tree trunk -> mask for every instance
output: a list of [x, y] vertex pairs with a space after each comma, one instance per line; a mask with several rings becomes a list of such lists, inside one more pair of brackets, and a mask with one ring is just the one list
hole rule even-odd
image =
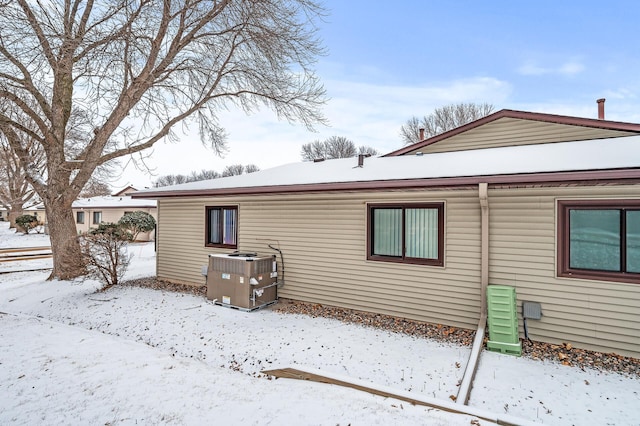
[[71, 205], [61, 201], [54, 196], [45, 204], [53, 257], [53, 270], [49, 279], [57, 278], [63, 280], [75, 278], [86, 274], [86, 269], [82, 259], [81, 252]]
[[10, 229], [16, 228], [16, 232], [20, 231], [20, 230], [16, 223], [16, 218], [21, 215], [23, 214], [23, 213], [22, 209], [18, 210], [15, 210], [12, 208], [8, 210], [8, 220], [10, 224]]

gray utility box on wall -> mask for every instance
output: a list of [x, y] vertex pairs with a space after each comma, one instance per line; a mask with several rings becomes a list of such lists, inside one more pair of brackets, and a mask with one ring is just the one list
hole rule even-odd
[[277, 299], [277, 263], [275, 255], [259, 257], [256, 253], [234, 253], [232, 254], [215, 254], [209, 255], [209, 262], [207, 272], [207, 298], [220, 305], [246, 310], [254, 310], [275, 303]]

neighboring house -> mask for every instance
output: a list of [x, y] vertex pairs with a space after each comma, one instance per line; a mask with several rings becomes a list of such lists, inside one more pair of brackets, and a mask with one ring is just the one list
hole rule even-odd
[[[23, 214], [26, 214], [30, 215], [35, 216], [40, 223], [46, 224], [46, 214], [44, 206], [41, 202], [40, 204], [23, 209]], [[8, 212], [6, 208], [0, 208], [0, 221], [8, 221]]]
[[[73, 202], [72, 207], [78, 233], [84, 233], [88, 231], [92, 228], [97, 228], [100, 223], [105, 222], [118, 222], [123, 215], [129, 212], [138, 211], [143, 211], [152, 215], [157, 221], [157, 201], [148, 199], [133, 199], [127, 195], [116, 195], [124, 193], [121, 191], [112, 196], [102, 196], [80, 199]], [[148, 232], [139, 234], [136, 241], [150, 241], [155, 239], [155, 230]], [[134, 188], [128, 187], [129, 192], [135, 192]]]
[[137, 189], [132, 186], [128, 186], [113, 194], [112, 195], [113, 197], [128, 196], [132, 194], [133, 193], [137, 192]]
[[159, 210], [157, 272], [158, 278], [202, 286], [201, 266], [206, 264], [209, 254], [241, 250], [272, 254], [269, 244], [283, 251], [286, 269], [286, 284], [278, 291], [281, 297], [338, 306], [466, 328], [475, 328], [484, 309], [484, 292], [488, 283], [515, 286], [519, 305], [524, 301], [540, 302], [543, 318], [527, 322], [530, 339], [555, 343], [568, 342], [577, 347], [640, 357], [640, 127], [636, 124], [504, 110], [477, 121], [378, 158], [355, 158], [290, 164], [250, 174], [140, 191], [133, 198], [157, 198]]
[[23, 213], [28, 215], [35, 216], [39, 223], [46, 226], [47, 220], [45, 208], [43, 203], [38, 204], [24, 209]]

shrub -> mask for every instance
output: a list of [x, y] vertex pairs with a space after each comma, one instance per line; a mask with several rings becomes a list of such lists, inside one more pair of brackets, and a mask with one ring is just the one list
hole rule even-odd
[[16, 224], [22, 229], [25, 234], [28, 234], [30, 230], [34, 228], [38, 225], [38, 221], [36, 217], [31, 215], [20, 215], [15, 220]]
[[104, 284], [102, 289], [104, 290], [120, 282], [129, 265], [131, 255], [127, 253], [127, 245], [131, 238], [129, 232], [118, 224], [112, 223], [101, 223], [98, 228], [91, 229], [85, 236], [81, 238], [81, 245], [83, 256], [88, 268], [89, 275], [95, 277]]
[[124, 215], [119, 221], [118, 224], [128, 231], [131, 235], [131, 239], [135, 242], [140, 232], [148, 232], [154, 230], [157, 223], [151, 214], [141, 211], [135, 211]]

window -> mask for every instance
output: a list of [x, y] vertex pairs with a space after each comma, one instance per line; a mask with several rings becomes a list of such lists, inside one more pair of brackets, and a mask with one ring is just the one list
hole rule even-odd
[[238, 210], [237, 206], [222, 206], [220, 207], [206, 207], [206, 234], [205, 245], [212, 247], [237, 248], [237, 222]]
[[100, 211], [95, 211], [97, 212], [93, 212], [93, 224], [100, 224], [102, 221], [102, 212]]
[[587, 200], [583, 201], [558, 201], [558, 272], [559, 276], [593, 279], [640, 283], [640, 200]]
[[85, 217], [85, 213], [81, 211], [77, 212], [76, 213], [76, 222], [79, 224], [84, 224]]
[[371, 260], [425, 264], [439, 266], [444, 266], [444, 203], [431, 203], [427, 204], [368, 205], [368, 249], [367, 258]]

